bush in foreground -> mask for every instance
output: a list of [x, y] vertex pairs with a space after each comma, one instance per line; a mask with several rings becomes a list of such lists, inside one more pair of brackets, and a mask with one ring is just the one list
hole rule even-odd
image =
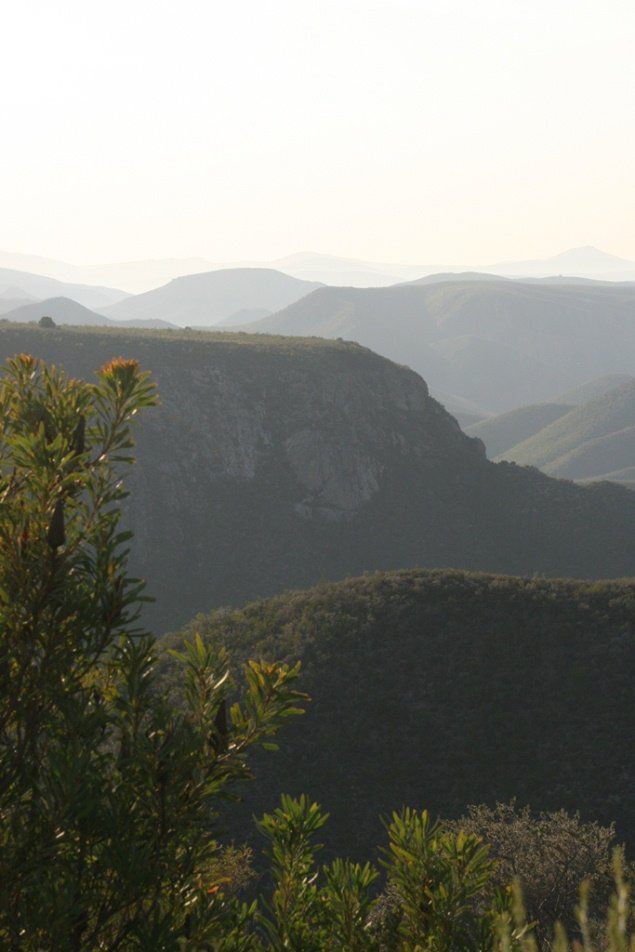
[[121, 466], [131, 462], [131, 421], [135, 414], [155, 403], [153, 387], [134, 361], [115, 360], [101, 370], [94, 385], [73, 380], [25, 355], [8, 362], [0, 395], [0, 837], [0, 944], [7, 949], [170, 949], [181, 936], [202, 943], [217, 933], [225, 908], [207, 889], [207, 875], [218, 850], [214, 837], [215, 803], [248, 774], [246, 752], [256, 744], [267, 744], [285, 718], [297, 711], [296, 668], [255, 662], [245, 665], [242, 699], [227, 710], [229, 687], [224, 655], [193, 641], [178, 658], [185, 684], [183, 707], [172, 707], [155, 687], [153, 639], [136, 627], [143, 585], [126, 574], [128, 534], [120, 530]]
[[[341, 860], [317, 867], [315, 838], [327, 818], [310, 799], [282, 797], [280, 807], [257, 824], [268, 842], [271, 882], [264, 900], [243, 903], [234, 888], [244, 868], [244, 855], [220, 847], [216, 820], [219, 806], [249, 774], [246, 754], [256, 746], [268, 747], [282, 723], [299, 712], [298, 667], [249, 660], [238, 684], [231, 684], [226, 654], [194, 636], [175, 655], [182, 681], [179, 704], [171, 703], [156, 677], [154, 640], [136, 625], [144, 587], [126, 574], [128, 534], [120, 530], [121, 467], [132, 462], [131, 422], [136, 413], [155, 404], [154, 389], [134, 361], [115, 359], [99, 371], [95, 385], [70, 379], [25, 354], [9, 361], [0, 392], [0, 940], [10, 950], [243, 950], [454, 952], [534, 949], [533, 929], [513, 907], [510, 889], [492, 889], [494, 865], [480, 836], [432, 824], [427, 814], [405, 809], [387, 821], [388, 844], [381, 859], [392, 904], [388, 916], [375, 894], [376, 868]], [[608, 916], [608, 949], [619, 952], [635, 948], [635, 938], [628, 939], [629, 898], [618, 867], [617, 890]], [[584, 950], [592, 949], [583, 896], [579, 920]], [[570, 948], [560, 933], [554, 949]]]

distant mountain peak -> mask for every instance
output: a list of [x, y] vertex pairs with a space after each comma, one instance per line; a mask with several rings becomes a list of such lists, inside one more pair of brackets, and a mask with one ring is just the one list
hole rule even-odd
[[489, 272], [521, 277], [526, 276], [545, 276], [559, 274], [566, 274], [570, 276], [611, 278], [615, 280], [632, 280], [635, 275], [635, 262], [611, 254], [591, 245], [585, 245], [568, 249], [550, 258], [515, 261], [504, 261], [486, 268]]
[[565, 250], [552, 258], [546, 260], [556, 261], [560, 261], [572, 259], [578, 262], [584, 262], [590, 265], [597, 264], [601, 266], [612, 263], [623, 265], [632, 265], [632, 262], [620, 257], [606, 252], [591, 245], [586, 245]]

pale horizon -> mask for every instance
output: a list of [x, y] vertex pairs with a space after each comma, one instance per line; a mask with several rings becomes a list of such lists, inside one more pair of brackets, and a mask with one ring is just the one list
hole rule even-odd
[[180, 4], [116, 1], [104, 8], [71, 0], [65, 4], [28, 0], [6, 11], [2, 72], [4, 146], [0, 159], [0, 247], [4, 252], [45, 257], [80, 265], [171, 258], [200, 258], [217, 263], [275, 260], [304, 250], [380, 264], [471, 266], [546, 257], [588, 244], [625, 259], [635, 260], [635, 130], [631, 121], [635, 104], [635, 6], [622, 0], [574, 2], [467, 2], [273, 0], [270, 4], [186, 1]]

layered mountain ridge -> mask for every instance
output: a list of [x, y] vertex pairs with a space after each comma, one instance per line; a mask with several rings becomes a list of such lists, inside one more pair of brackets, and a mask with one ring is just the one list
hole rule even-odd
[[527, 404], [550, 400], [556, 393], [605, 373], [630, 373], [635, 362], [635, 285], [549, 285], [492, 279], [488, 280], [456, 280], [373, 289], [321, 288], [275, 314], [243, 327], [248, 332], [318, 336], [354, 340], [397, 362], [409, 365], [426, 379], [433, 392], [439, 390], [470, 401], [490, 412], [503, 412]]
[[157, 381], [162, 402], [138, 426], [138, 463], [129, 478], [131, 493], [126, 517], [135, 534], [132, 562], [159, 600], [148, 617], [161, 629], [187, 620], [196, 611], [369, 570], [416, 566], [450, 566], [517, 573], [601, 577], [635, 574], [635, 494], [614, 485], [579, 486], [549, 478], [536, 470], [488, 462], [481, 441], [465, 436], [454, 419], [431, 397], [423, 380], [414, 371], [398, 366], [355, 344], [225, 333], [52, 329], [10, 324], [0, 326], [0, 357], [24, 351], [64, 366], [71, 374], [89, 378], [96, 368], [118, 354], [138, 359]]

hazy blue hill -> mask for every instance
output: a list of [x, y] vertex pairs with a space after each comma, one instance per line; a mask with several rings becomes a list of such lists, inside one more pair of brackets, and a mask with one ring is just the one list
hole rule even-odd
[[120, 320], [156, 318], [182, 325], [208, 325], [225, 320], [241, 310], [254, 308], [275, 311], [299, 299], [319, 286], [314, 282], [307, 282], [271, 269], [236, 268], [212, 271], [175, 278], [166, 285], [141, 294], [130, 297], [118, 304], [103, 310], [107, 316]]
[[617, 822], [620, 836], [635, 840], [635, 763], [631, 754], [635, 725], [631, 678], [635, 663], [635, 583], [588, 583], [419, 570], [366, 576], [250, 604], [242, 611], [222, 611], [195, 618], [186, 631], [228, 644], [236, 661], [252, 655], [303, 660], [303, 687], [313, 697], [306, 715], [281, 734], [280, 751], [257, 767], [257, 781], [246, 794], [245, 821], [274, 802], [280, 788], [295, 794], [308, 790], [331, 814], [328, 836], [341, 850], [365, 857], [381, 838], [379, 816], [405, 804], [430, 809], [432, 814], [459, 815], [467, 804], [515, 798], [536, 808], [580, 810], [584, 817]]
[[536, 466], [550, 473], [564, 477], [586, 479], [635, 465], [635, 380], [575, 408], [528, 439], [504, 451], [502, 456], [517, 463]]
[[598, 577], [635, 575], [635, 493], [614, 484], [579, 485], [552, 479], [534, 469], [488, 462], [481, 441], [466, 436], [417, 375], [357, 345], [327, 340], [188, 331], [126, 331], [110, 328], [39, 329], [36, 324], [0, 324], [0, 357], [26, 351], [65, 366], [72, 375], [87, 377], [112, 356], [134, 357], [154, 374], [162, 401], [139, 425], [138, 463], [130, 477], [131, 495], [127, 518], [136, 535], [132, 562], [159, 600], [150, 613], [159, 630], [181, 624], [196, 611], [375, 569], [452, 566], [514, 573]]
[[18, 287], [30, 297], [41, 300], [49, 298], [66, 297], [78, 302], [88, 308], [102, 308], [120, 301], [127, 296], [125, 292], [110, 288], [90, 285], [66, 283], [49, 277], [11, 269], [0, 268], [0, 292], [12, 287]]
[[[635, 466], [630, 466], [623, 469], [604, 473], [599, 476], [595, 476], [591, 481], [606, 480], [620, 483], [632, 489], [635, 488]], [[585, 480], [581, 480], [581, 482], [585, 482]]]
[[9, 287], [0, 293], [0, 316], [26, 304], [31, 303], [34, 299], [18, 288]]
[[155, 259], [99, 264], [87, 264], [79, 265], [35, 255], [27, 255], [0, 251], [0, 267], [23, 271], [53, 278], [64, 282], [103, 285], [121, 288], [128, 293], [139, 293], [164, 284], [173, 278], [181, 275], [201, 272], [213, 268], [212, 262], [199, 258], [171, 259]]
[[3, 314], [5, 320], [16, 322], [37, 322], [44, 315], [50, 316], [56, 324], [76, 326], [114, 326], [125, 324], [132, 327], [164, 328], [175, 327], [166, 322], [155, 319], [117, 322], [87, 308], [73, 300], [63, 297], [59, 297], [40, 301], [23, 304]]
[[0, 301], [17, 300], [24, 304], [35, 299], [20, 288], [15, 286], [7, 286], [0, 293]]
[[605, 252], [592, 246], [582, 246], [566, 250], [550, 258], [502, 262], [487, 269], [497, 273], [515, 276], [580, 276], [594, 279], [620, 281], [635, 281], [635, 262]]
[[471, 425], [488, 417], [490, 415], [484, 409], [473, 402], [441, 390], [435, 390], [431, 395], [436, 399], [454, 416], [464, 430]]
[[[440, 272], [433, 274], [426, 275], [413, 281], [406, 282], [412, 285], [427, 285], [459, 281], [460, 282], [479, 282], [481, 281], [490, 282], [494, 279], [492, 275], [484, 272], [470, 271], [457, 271], [455, 272]], [[512, 280], [501, 276], [496, 276], [495, 280], [501, 281]]]
[[96, 326], [103, 326], [111, 323], [107, 318], [66, 297], [57, 297], [22, 305], [4, 314], [6, 320], [18, 322], [37, 322], [43, 315], [49, 315], [57, 324]]
[[268, 317], [272, 313], [269, 309], [260, 307], [243, 308], [230, 315], [221, 322], [222, 327], [228, 327], [247, 323]]
[[442, 360], [443, 371], [448, 387], [455, 391], [464, 387], [466, 381], [470, 381], [470, 392], [473, 400], [482, 406], [496, 408], [500, 405], [501, 395], [506, 395], [505, 400], [512, 399], [514, 403], [523, 404], [531, 400], [536, 389], [536, 380], [540, 381], [541, 386], [547, 389], [554, 389], [560, 385], [562, 378], [560, 373], [547, 367], [543, 362], [502, 341], [466, 334], [460, 336], [442, 339], [432, 344], [431, 348], [437, 358]]
[[623, 385], [635, 382], [635, 377], [631, 374], [607, 374], [586, 382], [557, 395], [552, 402], [576, 405], [581, 405], [597, 398], [601, 397]]
[[571, 410], [572, 404], [545, 403], [526, 406], [476, 422], [466, 428], [465, 432], [469, 435], [481, 439], [485, 445], [489, 459], [493, 459], [512, 447], [530, 437]]
[[433, 390], [442, 390], [482, 406], [486, 411], [500, 413], [526, 404], [568, 401], [554, 398], [555, 393], [607, 374], [629, 374], [635, 363], [635, 285], [550, 285], [493, 279], [487, 280], [455, 280], [381, 288], [321, 288], [265, 319], [244, 326], [246, 331], [352, 339], [399, 363], [407, 364], [423, 375]]

